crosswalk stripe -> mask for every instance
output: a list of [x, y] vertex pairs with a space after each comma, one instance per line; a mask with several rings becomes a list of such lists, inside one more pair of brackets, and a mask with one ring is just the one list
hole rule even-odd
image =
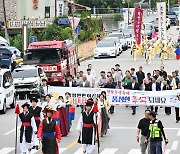
[[165, 152], [165, 154], [169, 154], [171, 150], [170, 149], [166, 149]]
[[30, 154], [34, 154], [38, 153], [38, 151], [34, 149], [32, 149], [30, 153]]
[[83, 151], [82, 147], [80, 148], [74, 153], [72, 154], [81, 154]]
[[99, 154], [115, 154], [118, 149], [116, 148], [106, 148]]
[[180, 136], [180, 128], [177, 134], [177, 136]]
[[5, 147], [7, 148], [3, 148], [0, 150], [0, 154], [7, 154], [11, 152], [16, 148], [13, 147]]
[[176, 150], [178, 146], [179, 141], [174, 141], [171, 147], [171, 150]]
[[64, 152], [67, 148], [59, 148], [59, 152], [60, 154]]
[[130, 154], [141, 154], [141, 153], [140, 149], [132, 149], [127, 153]]

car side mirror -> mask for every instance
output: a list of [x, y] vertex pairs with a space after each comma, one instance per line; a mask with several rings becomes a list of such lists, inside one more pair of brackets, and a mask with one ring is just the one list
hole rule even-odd
[[10, 87], [10, 83], [8, 82], [6, 82], [5, 85], [5, 87]]

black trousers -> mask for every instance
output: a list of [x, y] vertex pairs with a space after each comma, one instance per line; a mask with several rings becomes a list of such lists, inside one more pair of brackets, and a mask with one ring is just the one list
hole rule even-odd
[[[155, 111], [157, 114], [158, 108], [158, 106], [155, 106]], [[154, 106], [151, 106], [151, 111], [154, 111]]]
[[179, 113], [179, 108], [177, 107], [175, 107], [176, 120], [177, 121], [179, 121], [180, 120]]
[[171, 107], [165, 107], [165, 113], [167, 114], [171, 114]]
[[109, 110], [109, 111], [112, 115], [114, 112], [114, 106], [111, 106]]

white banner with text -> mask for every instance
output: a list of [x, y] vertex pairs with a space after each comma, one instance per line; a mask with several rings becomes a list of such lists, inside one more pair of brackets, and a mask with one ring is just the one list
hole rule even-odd
[[74, 104], [84, 104], [87, 100], [89, 98], [98, 98], [102, 91], [105, 91], [107, 94], [107, 100], [108, 98], [111, 104], [128, 105], [137, 105], [137, 106], [141, 105], [148, 106], [152, 105], [161, 106], [171, 106], [180, 107], [180, 89], [175, 90], [159, 91], [144, 91], [130, 90], [116, 89], [96, 88], [90, 88], [70, 87], [54, 87], [54, 86], [50, 88], [50, 92], [53, 96], [57, 98], [60, 95], [64, 97], [66, 92], [67, 92], [71, 93], [71, 97], [73, 100]]

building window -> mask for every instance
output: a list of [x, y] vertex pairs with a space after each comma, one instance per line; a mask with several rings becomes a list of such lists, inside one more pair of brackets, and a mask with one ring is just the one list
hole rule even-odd
[[45, 18], [50, 18], [50, 7], [45, 7]]

